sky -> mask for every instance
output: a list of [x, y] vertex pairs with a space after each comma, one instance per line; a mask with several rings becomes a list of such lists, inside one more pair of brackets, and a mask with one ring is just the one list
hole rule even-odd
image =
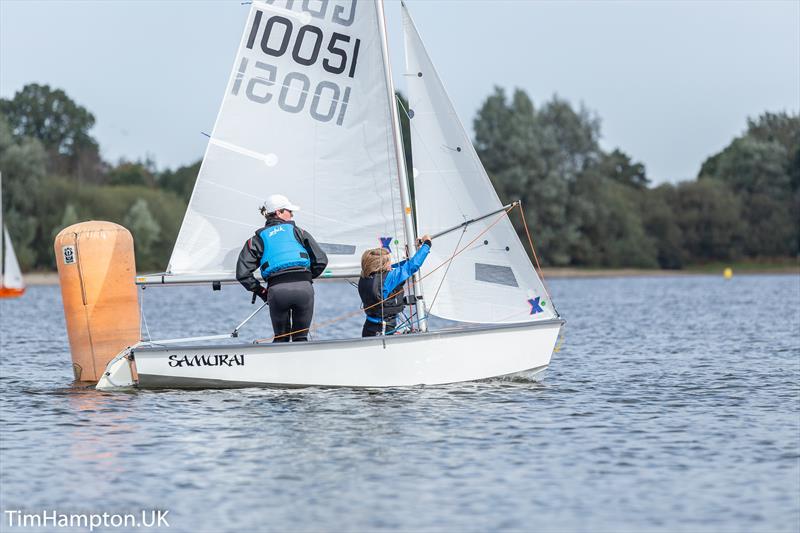
[[[608, 150], [619, 148], [647, 167], [648, 176], [656, 183], [694, 179], [705, 158], [723, 148], [746, 128], [746, 119], [768, 111], [800, 111], [800, 1], [649, 1], [407, 0], [408, 7], [463, 123], [470, 128], [476, 112], [495, 86], [524, 89], [538, 106], [555, 95], [594, 111], [602, 120], [602, 147]], [[60, 88], [96, 116], [95, 135], [107, 160], [152, 158], [160, 169], [192, 163], [202, 156], [220, 104], [249, 9], [237, 0], [94, 0], [0, 0], [0, 97], [9, 98], [27, 83], [36, 82]], [[394, 73], [403, 72], [400, 1], [386, 0], [387, 21]], [[402, 91], [402, 76], [395, 75], [396, 84]]]

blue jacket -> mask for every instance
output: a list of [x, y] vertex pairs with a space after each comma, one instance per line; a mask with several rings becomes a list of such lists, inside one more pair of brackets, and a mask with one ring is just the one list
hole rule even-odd
[[383, 298], [387, 298], [392, 290], [412, 276], [417, 272], [424, 262], [430, 251], [430, 246], [424, 243], [410, 259], [392, 265], [392, 269], [385, 276], [382, 291]]

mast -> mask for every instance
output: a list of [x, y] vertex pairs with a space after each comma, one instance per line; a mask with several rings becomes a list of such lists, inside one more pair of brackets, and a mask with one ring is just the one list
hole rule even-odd
[[[389, 105], [391, 114], [392, 126], [396, 156], [403, 214], [403, 222], [405, 238], [407, 245], [406, 253], [407, 257], [411, 256], [409, 247], [415, 246], [417, 238], [413, 223], [407, 172], [405, 165], [405, 156], [403, 150], [402, 137], [396, 101], [395, 92], [389, 59], [388, 42], [386, 28], [386, 21], [384, 9], [384, 0], [378, 0], [376, 4], [378, 11], [379, 25], [383, 55], [384, 67], [387, 84]], [[422, 289], [418, 272], [413, 275], [413, 294], [417, 299], [415, 304], [418, 322], [420, 331], [427, 331], [426, 309], [422, 296]]]

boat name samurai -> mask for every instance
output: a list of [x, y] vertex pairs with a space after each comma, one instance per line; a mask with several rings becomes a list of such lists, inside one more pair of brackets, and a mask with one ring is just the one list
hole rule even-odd
[[221, 366], [244, 366], [244, 354], [236, 354], [232, 355], [224, 354], [202, 355], [180, 355], [174, 354], [169, 356], [169, 367], [183, 367], [208, 366], [212, 367]]

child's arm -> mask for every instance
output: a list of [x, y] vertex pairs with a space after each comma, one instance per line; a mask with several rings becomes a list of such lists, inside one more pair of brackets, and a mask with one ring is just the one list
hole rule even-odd
[[414, 275], [419, 269], [427, 257], [430, 250], [430, 244], [426, 241], [418, 250], [413, 257], [398, 264], [397, 268], [394, 268], [386, 274], [383, 285], [382, 293], [384, 298], [388, 297], [392, 289]]

